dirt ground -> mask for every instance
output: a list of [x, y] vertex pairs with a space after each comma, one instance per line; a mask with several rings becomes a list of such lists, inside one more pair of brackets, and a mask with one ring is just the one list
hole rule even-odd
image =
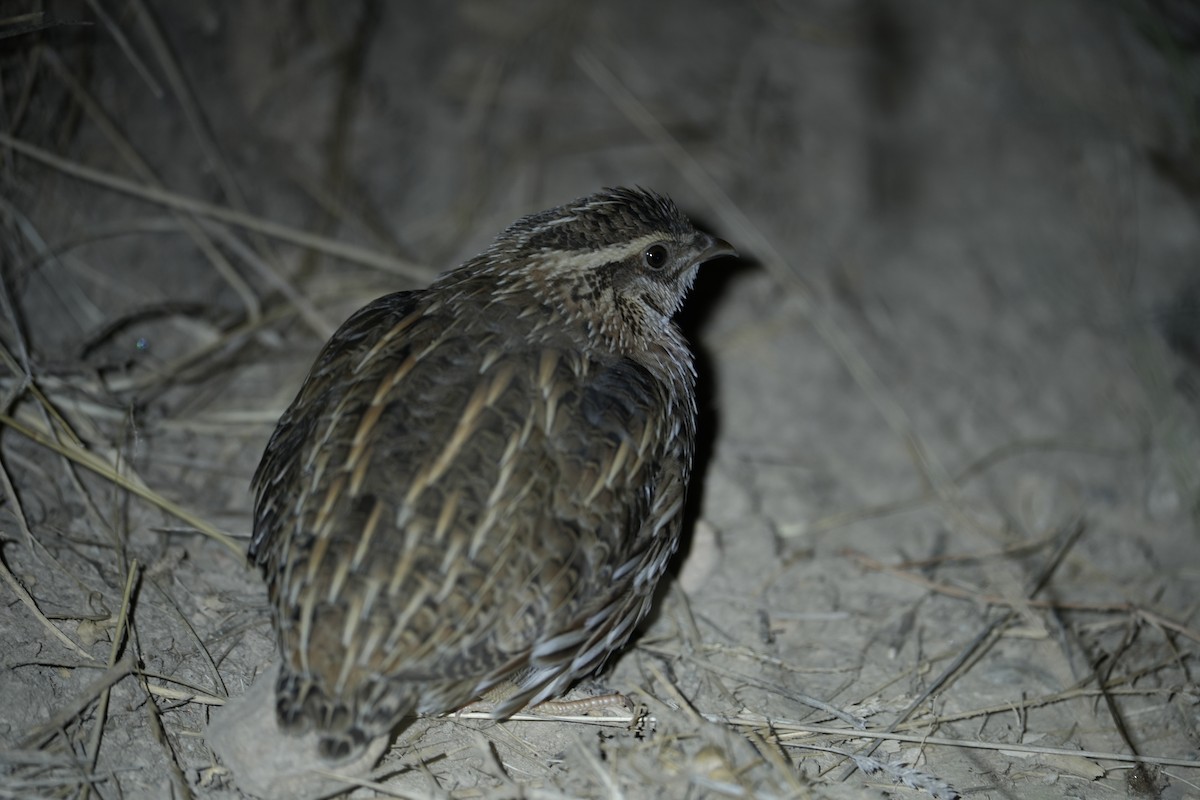
[[264, 586], [243, 556], [250, 526], [249, 480], [271, 430], [322, 342], [353, 309], [386, 292], [420, 285], [475, 253], [514, 218], [608, 186], [640, 184], [672, 195], [700, 224], [734, 243], [745, 258], [703, 271], [681, 321], [700, 356], [703, 437], [684, 549], [641, 636], [578, 694], [617, 689], [638, 703], [638, 713], [595, 718], [419, 719], [406, 728], [355, 797], [1200, 798], [1200, 54], [1200, 11], [1184, 0], [686, 2], [195, 2], [0, 2], [0, 579], [0, 798], [238, 798], [246, 795], [205, 743], [210, 714], [269, 664], [274, 653]]

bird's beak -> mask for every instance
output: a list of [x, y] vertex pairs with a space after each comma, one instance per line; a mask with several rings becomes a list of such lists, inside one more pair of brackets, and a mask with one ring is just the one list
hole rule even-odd
[[696, 260], [697, 263], [702, 263], [726, 256], [737, 257], [738, 254], [734, 247], [724, 240], [702, 232], [698, 237], [697, 244], [700, 252]]

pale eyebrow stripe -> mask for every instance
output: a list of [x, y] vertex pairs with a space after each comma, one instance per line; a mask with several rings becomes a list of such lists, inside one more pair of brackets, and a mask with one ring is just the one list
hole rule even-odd
[[640, 252], [652, 244], [660, 242], [664, 239], [664, 234], [650, 233], [633, 240], [611, 245], [594, 251], [578, 251], [567, 253], [554, 251], [536, 254], [532, 259], [542, 267], [551, 267], [555, 271], [577, 270], [601, 264], [623, 261]]

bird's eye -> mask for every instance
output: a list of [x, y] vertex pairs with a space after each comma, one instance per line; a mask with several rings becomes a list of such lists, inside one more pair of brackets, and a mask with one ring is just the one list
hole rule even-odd
[[651, 269], [661, 269], [667, 262], [669, 253], [666, 247], [660, 244], [656, 244], [651, 246], [644, 251], [643, 258], [645, 265]]

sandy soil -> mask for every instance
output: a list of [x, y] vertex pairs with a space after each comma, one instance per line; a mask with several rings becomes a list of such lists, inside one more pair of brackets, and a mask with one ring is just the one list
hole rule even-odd
[[701, 357], [704, 437], [685, 550], [640, 638], [579, 694], [619, 689], [640, 704], [636, 718], [420, 719], [402, 731], [359, 797], [935, 797], [1023, 798], [1200, 797], [1200, 457], [1199, 16], [1187, 2], [1152, 1], [609, 3], [68, 2], [10, 1], [0, 6], [0, 389], [0, 546], [0, 797], [235, 798], [245, 795], [204, 740], [210, 714], [270, 664], [273, 647], [262, 581], [244, 562], [251, 474], [271, 429], [323, 340], [352, 309], [387, 291], [420, 285], [475, 252], [515, 217], [610, 185], [641, 184], [667, 193], [746, 257], [703, 274], [681, 320]]

